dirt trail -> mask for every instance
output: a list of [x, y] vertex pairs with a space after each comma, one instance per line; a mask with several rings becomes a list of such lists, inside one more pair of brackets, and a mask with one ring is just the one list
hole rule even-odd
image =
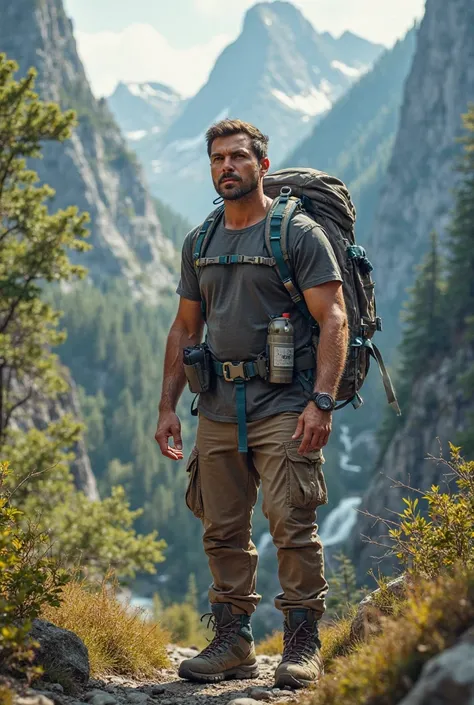
[[283, 703], [297, 703], [295, 691], [273, 689], [273, 674], [281, 657], [258, 656], [260, 675], [256, 680], [231, 680], [216, 684], [199, 684], [180, 680], [177, 675], [177, 667], [182, 660], [196, 655], [197, 651], [187, 648], [171, 646], [168, 649], [171, 663], [170, 668], [161, 672], [159, 680], [144, 682], [136, 682], [113, 676], [100, 681], [91, 681], [87, 690], [102, 690], [116, 698], [117, 704], [127, 702], [137, 705], [142, 705], [138, 700], [139, 694], [148, 695], [148, 701], [144, 699], [143, 705], [156, 703], [156, 705], [227, 705], [231, 700], [239, 698], [255, 698], [258, 702]]

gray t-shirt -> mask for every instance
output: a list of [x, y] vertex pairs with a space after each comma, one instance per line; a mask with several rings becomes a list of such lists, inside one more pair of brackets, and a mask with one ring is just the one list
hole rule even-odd
[[[265, 351], [268, 324], [273, 316], [287, 312], [291, 314], [296, 351], [312, 342], [309, 324], [293, 303], [274, 267], [250, 264], [213, 264], [196, 269], [193, 264], [192, 250], [197, 228], [186, 236], [182, 251], [181, 278], [176, 292], [182, 297], [195, 301], [205, 300], [207, 319], [207, 341], [213, 355], [221, 362], [254, 360]], [[288, 240], [288, 248], [295, 282], [301, 291], [331, 281], [342, 281], [336, 257], [323, 229], [307, 216], [301, 213], [292, 218]], [[307, 404], [307, 395], [297, 378], [292, 384], [272, 384], [256, 376], [246, 383], [246, 404], [247, 420], [252, 421], [287, 411], [301, 412]], [[205, 252], [205, 257], [232, 254], [269, 257], [264, 240], [265, 219], [252, 226], [241, 230], [229, 230], [220, 223]], [[218, 377], [211, 391], [200, 395], [198, 410], [213, 421], [237, 422], [234, 384]]]

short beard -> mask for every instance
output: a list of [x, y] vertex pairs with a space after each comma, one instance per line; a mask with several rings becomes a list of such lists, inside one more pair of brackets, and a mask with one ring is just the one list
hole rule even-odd
[[221, 188], [221, 186], [216, 187], [217, 193], [225, 200], [233, 201], [243, 198], [251, 193], [258, 188], [259, 180], [258, 174], [255, 174], [253, 179], [246, 184], [240, 183], [238, 187], [233, 189], [230, 193]]

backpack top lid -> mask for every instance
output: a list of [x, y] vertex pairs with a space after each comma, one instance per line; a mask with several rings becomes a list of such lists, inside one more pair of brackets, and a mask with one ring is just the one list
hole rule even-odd
[[264, 193], [273, 199], [280, 195], [281, 188], [285, 186], [290, 187], [292, 196], [302, 199], [304, 208], [311, 214], [319, 213], [335, 221], [343, 230], [351, 230], [354, 226], [356, 215], [356, 211], [347, 188], [344, 183], [335, 177], [315, 169], [302, 167], [281, 169], [264, 177]]

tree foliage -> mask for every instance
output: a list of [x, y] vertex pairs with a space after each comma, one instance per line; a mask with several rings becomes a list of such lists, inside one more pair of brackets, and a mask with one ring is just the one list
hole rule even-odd
[[156, 572], [156, 566], [163, 558], [164, 542], [158, 541], [156, 531], [144, 536], [137, 535], [134, 524], [141, 513], [141, 509], [131, 510], [123, 488], [118, 486], [102, 501], [92, 502], [75, 487], [68, 467], [74, 456], [71, 450], [84, 428], [73, 418], [65, 415], [45, 429], [33, 428], [27, 433], [16, 430], [12, 423], [15, 417], [22, 427], [31, 425], [32, 419], [24, 420], [39, 401], [51, 401], [68, 386], [57, 355], [51, 349], [65, 340], [65, 332], [58, 330], [59, 313], [43, 293], [46, 286], [70, 281], [84, 275], [85, 269], [71, 262], [69, 256], [73, 251], [82, 252], [88, 248], [85, 242], [87, 215], [78, 213], [74, 207], [52, 213], [47, 206], [55, 191], [46, 185], [39, 185], [36, 173], [27, 167], [27, 162], [41, 156], [41, 145], [47, 141], [61, 142], [70, 136], [76, 118], [72, 111], [62, 112], [56, 104], [42, 102], [33, 91], [35, 71], [31, 69], [25, 78], [16, 81], [13, 76], [18, 66], [0, 54], [0, 447], [3, 457], [8, 458], [15, 469], [14, 482], [20, 484], [12, 500], [14, 505], [46, 531], [54, 550], [69, 566], [81, 563], [83, 572], [90, 575], [102, 575], [111, 567], [121, 576], [134, 576], [136, 571]]
[[124, 488], [119, 485], [112, 488], [110, 495], [99, 501], [90, 501], [84, 493], [75, 488], [69, 466], [74, 454], [69, 450], [82, 431], [82, 426], [69, 417], [64, 415], [58, 422], [50, 424], [46, 431], [31, 429], [28, 433], [16, 431], [10, 433], [10, 444], [4, 445], [4, 451], [14, 467], [18, 469], [10, 481], [19, 484], [13, 501], [26, 515], [44, 528], [50, 538], [52, 551], [63, 564], [75, 569], [76, 575], [84, 575], [90, 579], [104, 576], [110, 568], [120, 578], [134, 577], [137, 572], [156, 573], [156, 564], [163, 561], [164, 541], [158, 540], [156, 530], [144, 536], [138, 534], [134, 526], [143, 509], [131, 510]]
[[53, 213], [49, 213], [47, 203], [55, 193], [50, 187], [38, 184], [38, 175], [27, 167], [27, 160], [40, 157], [41, 143], [47, 141], [62, 141], [69, 137], [75, 114], [70, 111], [62, 113], [57, 105], [40, 101], [33, 91], [35, 72], [31, 69], [25, 78], [16, 81], [13, 76], [18, 66], [0, 54], [0, 358], [0, 446], [4, 441], [15, 410], [36, 394], [44, 393], [50, 396], [67, 388], [50, 346], [57, 345], [64, 337], [57, 331], [58, 313], [41, 299], [41, 282], [66, 281], [84, 274], [84, 269], [71, 263], [68, 257], [68, 250], [84, 251], [87, 246], [84, 240], [86, 216], [73, 207]]

